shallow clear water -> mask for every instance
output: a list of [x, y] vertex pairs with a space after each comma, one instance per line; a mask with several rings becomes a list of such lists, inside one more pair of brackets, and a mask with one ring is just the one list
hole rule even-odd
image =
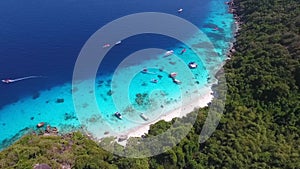
[[[149, 117], [149, 122], [153, 121], [168, 111], [178, 107], [183, 100], [187, 101], [207, 93], [207, 89], [214, 81], [213, 77], [215, 73], [226, 58], [226, 53], [232, 39], [233, 19], [231, 15], [227, 13], [227, 7], [223, 0], [182, 2], [173, 0], [161, 1], [155, 0], [150, 3], [138, 1], [124, 2], [120, 0], [111, 2], [91, 0], [85, 1], [73, 1], [63, 0], [58, 2], [48, 1], [39, 2], [33, 1], [24, 2], [12, 0], [7, 2], [0, 2], [1, 9], [0, 16], [1, 21], [0, 26], [0, 44], [1, 64], [4, 65], [0, 73], [1, 78], [14, 77], [20, 77], [30, 75], [42, 75], [46, 78], [22, 81], [8, 85], [1, 84], [0, 88], [1, 96], [0, 123], [2, 129], [0, 135], [1, 148], [11, 144], [12, 138], [18, 138], [25, 132], [35, 128], [36, 124], [42, 121], [57, 127], [62, 132], [67, 132], [78, 129], [82, 126], [95, 136], [100, 138], [106, 130], [117, 134], [122, 133], [146, 123], [139, 115], [143, 113]], [[143, 35], [126, 39], [119, 46], [115, 46], [109, 53], [100, 67], [96, 81], [95, 94], [92, 88], [84, 90], [75, 90], [87, 86], [87, 81], [80, 82], [73, 89], [73, 93], [82, 100], [82, 105], [75, 108], [85, 111], [84, 117], [80, 116], [81, 121], [79, 121], [73, 104], [71, 80], [73, 68], [79, 51], [89, 36], [106, 23], [119, 17], [137, 12], [144, 12], [148, 11], [163, 12], [177, 15], [177, 8], [185, 8], [184, 12], [180, 16], [196, 25], [205, 33], [206, 37], [199, 33], [190, 38], [186, 43], [194, 47], [201, 56], [201, 61], [189, 48], [184, 54], [180, 54], [185, 46], [169, 38], [151, 35]], [[174, 50], [174, 55], [166, 57], [159, 52], [148, 58], [141, 53], [132, 53], [145, 48], [158, 48], [166, 50]], [[181, 85], [176, 85], [168, 76], [170, 72], [178, 72], [177, 80], [183, 81]], [[197, 69], [190, 70], [187, 64], [192, 61], [199, 63]], [[99, 108], [96, 109], [89, 104], [94, 101], [89, 99], [94, 95]], [[113, 114], [117, 111], [122, 112], [123, 119], [119, 120]], [[125, 59], [130, 53], [134, 57], [142, 57], [142, 59], [127, 60]], [[150, 73], [145, 74], [139, 71], [147, 67]], [[209, 39], [213, 43], [214, 49], [207, 45]], [[136, 98], [142, 96], [143, 100], [137, 103]], [[108, 6], [117, 8], [113, 11], [109, 10]], [[158, 80], [157, 84], [150, 81], [154, 79]], [[58, 99], [63, 99], [63, 103], [58, 103]]]

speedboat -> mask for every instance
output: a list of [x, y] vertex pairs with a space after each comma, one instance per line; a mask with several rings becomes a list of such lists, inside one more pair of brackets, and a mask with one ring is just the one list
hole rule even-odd
[[179, 10], [178, 8], [178, 13], [179, 13], [183, 12], [183, 9], [181, 7]]
[[172, 72], [172, 74], [171, 72], [169, 76], [172, 78], [174, 78], [178, 75], [177, 74], [176, 72]]
[[1, 81], [4, 83], [12, 83], [14, 81], [10, 79], [5, 79]]
[[116, 112], [115, 115], [117, 118], [122, 119], [122, 115], [118, 112]]
[[118, 41], [114, 44], [117, 45], [121, 44], [121, 41]]
[[192, 62], [189, 63], [189, 68], [193, 69], [197, 68], [198, 65], [196, 64], [198, 63]]

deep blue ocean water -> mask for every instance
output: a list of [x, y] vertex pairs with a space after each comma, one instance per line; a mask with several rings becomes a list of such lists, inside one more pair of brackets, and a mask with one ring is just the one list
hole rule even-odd
[[[187, 2], [179, 0], [156, 0], [148, 1], [134, 0], [130, 1], [116, 0], [112, 1], [96, 0], [62, 0], [58, 1], [48, 0], [39, 1], [35, 0], [22, 1], [18, 0], [0, 1], [0, 79], [13, 78], [35, 75], [43, 76], [43, 78], [30, 79], [9, 84], [0, 83], [0, 125], [2, 125], [2, 132], [0, 136], [0, 147], [10, 145], [10, 138], [21, 136], [16, 134], [26, 128], [33, 128], [37, 122], [44, 121], [62, 129], [67, 125], [78, 125], [75, 116], [70, 90], [70, 84], [74, 67], [78, 54], [85, 43], [92, 34], [106, 24], [122, 16], [139, 12], [162, 12], [175, 15], [184, 18], [199, 27], [208, 37], [216, 48], [214, 52], [218, 53], [220, 58], [225, 59], [225, 54], [232, 39], [232, 16], [226, 13], [225, 0], [191, 0]], [[166, 50], [181, 50], [184, 45], [171, 38], [162, 35], [144, 34], [131, 37], [122, 41], [122, 45], [112, 48], [106, 56], [98, 71], [98, 75], [102, 77], [98, 81], [97, 92], [99, 105], [106, 108], [103, 114], [106, 120], [114, 124], [116, 119], [108, 115], [116, 109], [110, 105], [110, 100], [107, 94], [111, 80], [109, 76], [124, 58], [136, 51], [148, 48], [158, 48]], [[208, 73], [212, 68], [200, 69], [199, 76], [200, 85], [205, 85]], [[174, 83], [162, 79], [160, 85], [170, 89], [165, 91], [170, 93], [178, 88]], [[130, 88], [146, 92], [154, 88], [154, 84], [147, 82], [149, 88], [136, 85]], [[195, 37], [190, 40], [204, 49], [203, 57], [206, 57], [205, 48], [198, 41], [203, 37]], [[143, 84], [145, 76], [138, 73], [133, 81]], [[65, 103], [61, 105], [55, 103], [55, 98], [65, 98]], [[133, 117], [123, 124], [130, 129], [130, 120], [141, 120]], [[81, 106], [86, 110], [93, 111], [88, 105], [89, 100]], [[178, 8], [184, 8], [184, 13], [177, 13]], [[100, 119], [97, 114], [90, 114], [95, 119]], [[71, 121], [63, 122], [66, 117], [71, 117]], [[211, 57], [211, 51], [207, 50], [207, 57]], [[33, 96], [41, 96], [37, 99], [32, 99]], [[217, 25], [221, 29], [213, 30]], [[177, 100], [171, 94], [170, 99]], [[189, 62], [189, 57], [184, 59]], [[193, 84], [187, 87], [193, 88]], [[136, 93], [133, 93], [133, 101]]]
[[[109, 22], [123, 16], [140, 12], [163, 12], [177, 15], [177, 9], [181, 8], [188, 9], [180, 16], [199, 26], [209, 13], [209, 0], [193, 0], [186, 2], [178, 0], [152, 1], [146, 1], [134, 0], [130, 1], [116, 0], [112, 1], [96, 0], [62, 0], [58, 1], [48, 0], [41, 1], [31, 0], [26, 1], [14, 0], [0, 1], [0, 66], [0, 79], [14, 78], [32, 75], [41, 75], [47, 78], [25, 81], [9, 85], [0, 84], [0, 91], [1, 95], [0, 106], [13, 102], [25, 95], [30, 95], [42, 89], [49, 88], [67, 81], [71, 81], [74, 65], [81, 48], [89, 37], [97, 30]], [[174, 43], [170, 38], [160, 37], [156, 37], [145, 41], [143, 35], [128, 40], [130, 47], [127, 46], [126, 50], [122, 50], [123, 56], [126, 56], [124, 52], [130, 53], [137, 50], [151, 47], [170, 48]], [[114, 57], [105, 57], [114, 59], [108, 62], [118, 64]], [[110, 52], [110, 55], [114, 55], [121, 50]], [[122, 61], [122, 55], [118, 58]]]

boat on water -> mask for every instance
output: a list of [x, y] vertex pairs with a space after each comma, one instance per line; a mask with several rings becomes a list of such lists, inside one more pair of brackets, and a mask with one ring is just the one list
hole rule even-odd
[[186, 48], [185, 48], [181, 51], [180, 55], [181, 53], [181, 55], [186, 52]]
[[118, 112], [116, 112], [115, 115], [117, 118], [122, 119], [122, 115]]
[[45, 122], [41, 122], [37, 124], [37, 128], [40, 128], [44, 126], [45, 124]]
[[181, 81], [177, 79], [175, 79], [174, 77], [173, 82], [177, 84], [181, 84]]
[[147, 68], [143, 68], [145, 69], [141, 70], [142, 73], [147, 74], [151, 74], [155, 75], [157, 73], [153, 72], [150, 72]]
[[140, 117], [146, 121], [150, 120], [149, 119], [147, 116], [142, 113], [141, 112]]
[[165, 56], [169, 56], [173, 54], [175, 52], [172, 50], [168, 50], [170, 51], [165, 52]]
[[10, 83], [15, 82], [13, 80], [9, 79], [5, 79], [1, 81], [4, 83]]
[[118, 45], [122, 43], [121, 41], [118, 41], [114, 44], [117, 45]]
[[148, 69], [145, 68], [140, 72], [144, 73], [148, 73]]
[[178, 13], [179, 13], [183, 12], [183, 9], [181, 7], [179, 10], [178, 8]]
[[158, 83], [158, 80], [156, 79], [152, 79], [151, 82], [154, 83]]
[[175, 72], [173, 72], [168, 75], [172, 78], [175, 78], [177, 75], [177, 73]]
[[110, 44], [105, 44], [101, 47], [106, 48], [110, 47]]
[[198, 67], [196, 66], [198, 66], [196, 62], [190, 62], [189, 64], [189, 68], [194, 69]]
[[4, 83], [11, 83], [24, 80], [29, 79], [37, 78], [41, 78], [43, 76], [25, 76], [27, 77], [23, 77], [14, 79], [6, 79], [0, 80]]

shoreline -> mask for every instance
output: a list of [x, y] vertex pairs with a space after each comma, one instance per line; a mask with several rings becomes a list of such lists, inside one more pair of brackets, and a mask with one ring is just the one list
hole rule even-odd
[[[127, 135], [128, 138], [133, 137], [140, 137], [149, 131], [151, 125], [156, 123], [159, 121], [163, 120], [167, 122], [168, 122], [175, 118], [181, 118], [185, 116], [190, 113], [196, 109], [206, 107], [211, 102], [214, 97], [213, 95], [213, 91], [210, 87], [209, 90], [205, 92], [205, 94], [199, 98], [195, 98], [190, 101], [186, 104], [181, 107], [176, 108], [175, 110], [171, 110], [166, 113], [167, 114], [162, 115], [157, 119], [154, 121], [150, 122], [145, 125], [132, 129], [124, 135]], [[119, 134], [118, 139], [120, 136]]]
[[[213, 85], [218, 83], [218, 80], [217, 80], [213, 82], [215, 83], [208, 84], [208, 86], [204, 88], [205, 92], [200, 97], [196, 98], [194, 98], [183, 104], [182, 106], [172, 110], [168, 111], [163, 115], [160, 116], [160, 117], [153, 121], [138, 127], [129, 130], [129, 131], [123, 134], [128, 136], [128, 138], [133, 137], [140, 137], [149, 131], [151, 125], [156, 123], [161, 120], [167, 121], [167, 122], [172, 120], [174, 118], [180, 118], [185, 116], [195, 110], [195, 109], [202, 108], [208, 105], [214, 98], [213, 92], [214, 93], [213, 88], [212, 90]], [[66, 133], [66, 132], [59, 133], [59, 135], [63, 135], [74, 132], [79, 131], [96, 141], [111, 136], [109, 135], [105, 136], [98, 139], [94, 138], [87, 133], [83, 131], [81, 131], [77, 129]], [[232, 23], [233, 25], [235, 24], [236, 26], [234, 31], [233, 32], [237, 33], [240, 28], [239, 27], [240, 25], [236, 23]], [[234, 48], [234, 42], [233, 45], [225, 50], [229, 51], [227, 52], [234, 53], [230, 51]], [[216, 70], [219, 70], [223, 67], [226, 62], [224, 59], [223, 64]], [[125, 141], [119, 142], [117, 143], [125, 143], [127, 139]], [[117, 137], [118, 139], [120, 135], [118, 135]], [[236, 18], [234, 20], [238, 21]], [[231, 57], [227, 57], [227, 59], [229, 58]], [[217, 76], [216, 79], [218, 79]]]
[[[237, 13], [237, 7], [234, 2], [234, 0], [230, 0], [224, 3], [228, 6], [228, 13], [232, 14], [233, 15], [233, 19], [235, 20], [234, 24], [235, 28], [233, 31], [234, 38], [235, 40], [237, 36], [238, 36], [241, 29], [241, 26], [243, 23], [240, 18], [238, 14]], [[230, 45], [230, 47], [226, 55], [227, 55], [228, 59], [229, 59], [233, 56], [236, 51], [236, 41], [233, 41]]]
[[[232, 57], [232, 56], [236, 51], [235, 47], [236, 45], [235, 39], [239, 32], [240, 31], [242, 22], [241, 22], [239, 17], [236, 13], [236, 7], [233, 1], [234, 0], [229, 0], [231, 1], [225, 2], [228, 7], [228, 13], [232, 14], [234, 16], [232, 16], [235, 21], [232, 25], [235, 26], [233, 32], [233, 41], [231, 42], [226, 55], [227, 57], [223, 62], [218, 69], [217, 73], [213, 76], [217, 79], [214, 82], [209, 84], [205, 90], [207, 90], [204, 95], [199, 98], [195, 98], [190, 101], [181, 107], [169, 111], [164, 115], [161, 116], [156, 120], [139, 127], [132, 129], [126, 133], [122, 135], [118, 135], [115, 140], [118, 144], [125, 146], [126, 146], [127, 140], [131, 137], [140, 137], [149, 132], [150, 128], [150, 126], [162, 120], [168, 122], [175, 118], [182, 118], [196, 109], [203, 108], [207, 106], [211, 103], [214, 98], [215, 91], [213, 90], [213, 86], [218, 84], [219, 80], [218, 78], [218, 74], [226, 63], [226, 61]], [[123, 141], [118, 141], [118, 139], [123, 137], [126, 136], [126, 139], [121, 140]], [[106, 137], [100, 138], [100, 142], [101, 140]]]
[[[207, 106], [211, 103], [215, 96], [214, 95], [215, 91], [213, 90], [213, 86], [218, 84], [219, 80], [218, 78], [218, 74], [226, 63], [226, 61], [232, 57], [232, 56], [236, 51], [235, 47], [236, 45], [235, 39], [238, 35], [241, 28], [241, 26], [242, 22], [241, 22], [239, 17], [236, 13], [236, 7], [233, 1], [234, 0], [231, 0], [227, 2], [226, 3], [228, 7], [228, 13], [232, 14], [234, 16], [232, 16], [235, 21], [236, 22], [232, 23], [234, 27], [233, 34], [233, 40], [230, 44], [229, 48], [227, 50], [226, 58], [218, 69], [217, 73], [213, 76], [217, 79], [216, 80], [215, 82], [209, 84], [208, 89], [209, 89], [204, 95], [199, 98], [195, 98], [190, 101], [181, 107], [169, 111], [164, 115], [163, 115], [156, 120], [139, 127], [132, 129], [128, 132], [127, 133], [122, 135], [118, 135], [115, 140], [118, 144], [125, 146], [126, 146], [127, 142], [127, 140], [131, 137], [141, 137], [145, 134], [149, 132], [150, 128], [150, 126], [162, 120], [168, 122], [175, 118], [182, 118], [196, 109], [203, 108]], [[117, 140], [125, 136], [127, 137], [121, 141]], [[100, 138], [100, 142], [101, 140], [106, 137]]]

